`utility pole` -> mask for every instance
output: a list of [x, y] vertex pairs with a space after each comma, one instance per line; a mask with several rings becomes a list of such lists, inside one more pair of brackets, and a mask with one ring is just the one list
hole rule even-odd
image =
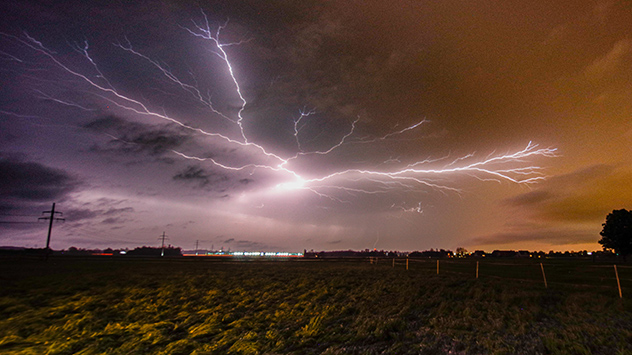
[[196, 240], [195, 253], [196, 257], [198, 254], [198, 250], [199, 240]]
[[164, 230], [162, 236], [157, 239], [162, 239], [162, 246], [161, 257], [164, 257], [165, 241], [165, 239], [168, 239], [168, 237], [166, 237]]
[[40, 220], [49, 220], [49, 225], [46, 244], [46, 258], [47, 260], [50, 252], [50, 242], [53, 223], [54, 219], [56, 221], [65, 221], [65, 219], [56, 217], [56, 214], [60, 215], [60, 216], [64, 214], [61, 212], [56, 212], [55, 209], [55, 203], [53, 203], [50, 211], [44, 211], [41, 213], [46, 214], [51, 214], [47, 217], [41, 217], [37, 219]]

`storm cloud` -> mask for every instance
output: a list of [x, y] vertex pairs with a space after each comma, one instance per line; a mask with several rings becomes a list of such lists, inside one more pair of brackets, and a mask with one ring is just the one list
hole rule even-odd
[[188, 166], [186, 169], [173, 176], [174, 180], [189, 182], [191, 182], [202, 188], [210, 188], [214, 190], [221, 190], [226, 188], [226, 184], [229, 179], [227, 175], [216, 173], [208, 172], [204, 169], [198, 166]]
[[563, 222], [594, 221], [602, 220], [608, 212], [614, 208], [623, 207], [632, 197], [625, 181], [632, 181], [632, 170], [626, 167], [602, 164], [598, 164], [579, 169], [570, 173], [554, 176], [538, 185], [536, 189], [504, 200], [504, 204], [516, 208], [520, 208], [531, 213], [531, 217], [539, 221], [545, 220]]
[[110, 115], [105, 117], [99, 118], [85, 125], [85, 128], [96, 133], [106, 134], [112, 138], [105, 146], [93, 146], [93, 150], [97, 152], [123, 153], [135, 156], [142, 153], [152, 156], [160, 156], [177, 148], [190, 141], [192, 138], [181, 130], [169, 125], [162, 125], [154, 126], [130, 121], [120, 117]]
[[[630, 208], [632, 172], [631, 136], [632, 12], [624, 1], [577, 0], [573, 7], [550, 1], [519, 0], [511, 6], [499, 6], [493, 1], [465, 2], [461, 0], [423, 1], [214, 1], [199, 3], [142, 0], [127, 4], [72, 1], [59, 6], [47, 6], [31, 0], [4, 0], [0, 8], [6, 15], [0, 26], [0, 150], [18, 154], [2, 158], [0, 212], [28, 204], [38, 216], [55, 201], [68, 219], [59, 229], [58, 247], [67, 247], [67, 241], [100, 244], [153, 245], [164, 231], [175, 245], [187, 247], [221, 234], [232, 248], [255, 249], [278, 246], [292, 250], [315, 249], [382, 248], [408, 250], [435, 248], [514, 246], [524, 249], [546, 245], [561, 249], [583, 243], [588, 250], [600, 247], [587, 236], [597, 235], [605, 214], [614, 209]], [[25, 244], [25, 233], [6, 234], [11, 243]], [[511, 154], [534, 148], [542, 155]], [[33, 232], [31, 245], [41, 238]]]
[[45, 201], [50, 201], [63, 198], [80, 186], [80, 181], [71, 174], [63, 170], [50, 167], [36, 162], [24, 160], [20, 158], [0, 155], [0, 196], [4, 199], [27, 202], [32, 201], [38, 202]]

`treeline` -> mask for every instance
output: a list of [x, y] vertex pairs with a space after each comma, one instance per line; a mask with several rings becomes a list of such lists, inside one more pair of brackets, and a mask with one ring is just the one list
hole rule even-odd
[[483, 257], [506, 258], [527, 258], [531, 257], [536, 258], [549, 258], [553, 257], [558, 258], [571, 257], [613, 257], [617, 255], [610, 251], [598, 251], [588, 252], [587, 250], [579, 251], [566, 251], [562, 252], [558, 251], [550, 251], [547, 253], [543, 251], [533, 251], [533, 252], [525, 250], [495, 250], [491, 253], [487, 253], [481, 250], [478, 250], [473, 252], [457, 253], [457, 257]]
[[424, 251], [402, 252], [398, 251], [372, 250], [366, 249], [362, 251], [347, 250], [333, 251], [323, 251], [317, 252], [313, 251], [304, 251], [304, 258], [350, 258], [373, 257], [383, 258], [387, 257], [389, 258], [400, 257], [423, 258], [433, 258], [454, 257], [453, 251], [441, 249], [437, 250], [432, 249]]
[[323, 251], [317, 252], [313, 251], [304, 251], [304, 258], [343, 258], [366, 257], [395, 257], [405, 255], [405, 253], [401, 253], [396, 251], [372, 250], [366, 249], [363, 251], [346, 250], [334, 251]]
[[164, 248], [158, 247], [153, 247], [147, 246], [137, 247], [131, 250], [129, 249], [113, 249], [109, 248], [103, 249], [85, 249], [73, 247], [68, 248], [68, 250], [63, 250], [55, 253], [66, 255], [110, 255], [114, 256], [118, 255], [137, 256], [167, 256], [171, 257], [176, 256], [182, 256], [181, 248], [170, 245]]
[[563, 252], [555, 251], [550, 251], [547, 253], [543, 251], [511, 250], [495, 250], [490, 253], [480, 250], [469, 252], [463, 248], [458, 248], [456, 253], [450, 250], [440, 249], [433, 249], [421, 251], [405, 252], [396, 251], [372, 250], [366, 249], [362, 251], [347, 250], [333, 251], [322, 251], [318, 252], [312, 251], [304, 251], [304, 258], [343, 258], [366, 257], [377, 257], [382, 258], [386, 257], [390, 258], [397, 257], [420, 258], [451, 258], [455, 257], [462, 258], [479, 258], [483, 257], [502, 258], [537, 258], [554, 257], [558, 258], [569, 257], [614, 257], [617, 255], [610, 251], [601, 251], [589, 252], [585, 250], [581, 251], [567, 251]]

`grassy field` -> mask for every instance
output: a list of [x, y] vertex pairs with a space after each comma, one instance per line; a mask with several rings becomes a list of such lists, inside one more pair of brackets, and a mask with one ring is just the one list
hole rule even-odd
[[441, 260], [440, 275], [436, 275], [436, 260], [411, 261], [408, 270], [400, 259], [393, 269], [391, 260], [380, 260], [377, 265], [363, 261], [229, 261], [180, 259], [82, 258], [52, 258], [47, 262], [35, 259], [5, 257], [0, 259], [0, 353], [7, 354], [513, 354], [632, 354], [632, 267], [619, 266], [624, 298], [620, 300], [612, 265], [573, 260], [543, 260], [548, 286], [544, 288], [539, 260], [480, 260], [479, 279], [475, 279], [476, 260]]

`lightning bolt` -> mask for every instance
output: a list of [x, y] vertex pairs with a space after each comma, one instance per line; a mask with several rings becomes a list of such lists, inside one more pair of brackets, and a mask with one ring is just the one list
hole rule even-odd
[[[239, 104], [237, 111], [232, 115], [215, 107], [209, 94], [200, 89], [192, 73], [193, 83], [181, 79], [165, 64], [136, 50], [127, 38], [122, 42], [113, 43], [115, 47], [150, 64], [165, 78], [213, 113], [233, 126], [238, 133], [232, 135], [215, 130], [209, 131], [186, 123], [165, 113], [151, 109], [149, 104], [122, 92], [105, 76], [91, 55], [88, 42], [70, 44], [72, 48], [89, 64], [94, 74], [88, 74], [73, 68], [42, 43], [25, 33], [20, 37], [2, 33], [0, 35], [40, 55], [64, 73], [86, 84], [94, 96], [119, 108], [140, 115], [160, 119], [177, 125], [191, 131], [239, 148], [252, 149], [259, 157], [253, 157], [253, 162], [239, 165], [212, 158], [203, 158], [172, 149], [173, 154], [183, 159], [203, 162], [227, 171], [253, 171], [259, 169], [270, 170], [284, 180], [271, 188], [277, 191], [307, 190], [323, 198], [343, 203], [352, 203], [335, 195], [342, 192], [351, 198], [360, 195], [385, 194], [395, 191], [416, 191], [430, 189], [446, 193], [461, 193], [460, 189], [445, 183], [446, 177], [457, 174], [464, 175], [483, 181], [506, 182], [523, 185], [529, 185], [545, 179], [542, 168], [528, 163], [538, 157], [556, 157], [556, 148], [542, 148], [531, 142], [519, 150], [502, 154], [493, 153], [479, 160], [473, 152], [451, 159], [447, 156], [441, 158], [402, 162], [400, 158], [386, 160], [375, 169], [344, 169], [316, 177], [307, 177], [294, 167], [294, 162], [311, 155], [325, 156], [348, 144], [376, 144], [418, 129], [428, 122], [425, 118], [411, 125], [375, 138], [350, 138], [355, 135], [359, 118], [350, 123], [348, 131], [341, 135], [340, 139], [326, 149], [306, 151], [301, 143], [301, 131], [309, 122], [309, 117], [315, 114], [316, 110], [300, 109], [298, 117], [293, 120], [293, 135], [296, 146], [296, 153], [285, 157], [250, 139], [246, 128], [248, 119], [244, 115], [248, 103], [240, 85], [237, 72], [231, 62], [227, 48], [247, 42], [223, 42], [221, 38], [228, 22], [212, 29], [207, 16], [202, 12], [204, 21], [200, 23], [193, 21], [192, 27], [180, 26], [184, 31], [209, 43], [213, 53], [224, 66]], [[84, 110], [93, 110], [77, 103], [56, 98], [38, 89], [39, 98]], [[420, 202], [416, 207], [409, 208], [399, 207], [403, 212], [424, 213]], [[0, 51], [7, 60], [22, 63], [26, 61], [12, 54]], [[442, 167], [424, 168], [438, 165]]]

